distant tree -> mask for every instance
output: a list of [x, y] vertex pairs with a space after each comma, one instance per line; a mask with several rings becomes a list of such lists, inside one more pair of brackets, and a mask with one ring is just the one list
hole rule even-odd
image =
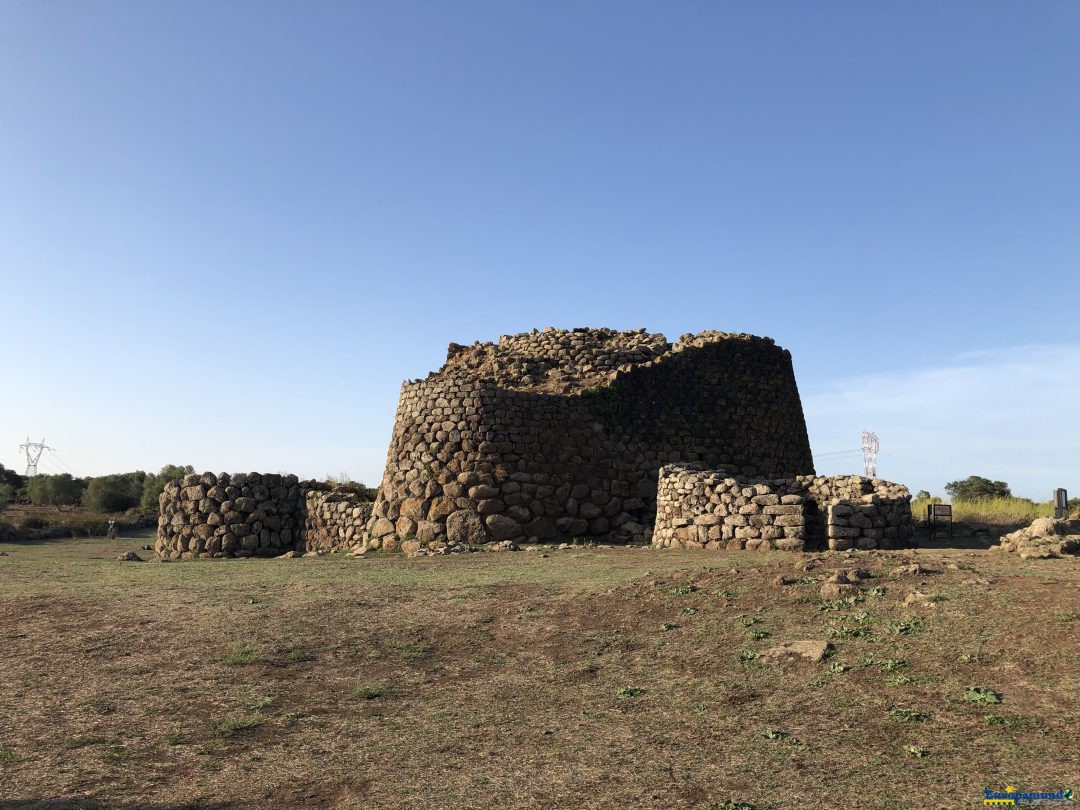
[[15, 498], [15, 491], [11, 484], [4, 482], [0, 484], [0, 511]]
[[25, 488], [27, 482], [26, 477], [19, 474], [13, 470], [5, 468], [3, 464], [0, 464], [0, 483], [6, 483], [12, 487], [13, 493]]
[[144, 472], [139, 472], [90, 478], [82, 498], [82, 505], [90, 511], [110, 513], [124, 511], [139, 504], [142, 496], [143, 483], [146, 477]]
[[931, 499], [931, 495], [928, 491], [924, 490], [919, 490], [915, 496], [914, 500], [918, 500], [920, 501], [925, 500], [929, 501]]
[[1009, 485], [1002, 481], [993, 481], [980, 476], [969, 476], [968, 478], [951, 482], [945, 485], [945, 490], [954, 501], [969, 502], [997, 498], [1007, 498], [1012, 497]]
[[73, 505], [79, 503], [83, 488], [83, 482], [66, 473], [57, 475], [40, 475], [31, 477], [27, 485], [27, 497], [33, 504], [51, 506]]
[[166, 465], [156, 474], [148, 474], [145, 479], [140, 500], [140, 507], [147, 511], [156, 511], [158, 507], [158, 499], [166, 484], [170, 481], [176, 479], [181, 479], [186, 475], [195, 473], [192, 465], [179, 466], [175, 465]]

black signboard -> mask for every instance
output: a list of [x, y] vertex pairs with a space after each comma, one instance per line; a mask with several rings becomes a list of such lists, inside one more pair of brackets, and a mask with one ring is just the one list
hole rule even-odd
[[951, 542], [953, 538], [953, 531], [952, 508], [951, 504], [943, 504], [937, 503], [927, 505], [927, 518], [929, 529], [931, 543], [935, 540], [939, 534], [944, 534], [947, 525], [948, 538]]

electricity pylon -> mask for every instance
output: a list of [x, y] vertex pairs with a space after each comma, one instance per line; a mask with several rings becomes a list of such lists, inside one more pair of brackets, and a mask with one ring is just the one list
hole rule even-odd
[[44, 436], [41, 442], [32, 442], [27, 436], [27, 441], [19, 447], [20, 452], [25, 452], [27, 463], [25, 476], [34, 476], [38, 474], [38, 469], [37, 464], [44, 450], [55, 450], [44, 444]]
[[875, 433], [863, 430], [861, 442], [861, 448], [863, 453], [864, 463], [864, 476], [872, 478], [877, 478], [876, 456], [879, 450], [879, 440]]

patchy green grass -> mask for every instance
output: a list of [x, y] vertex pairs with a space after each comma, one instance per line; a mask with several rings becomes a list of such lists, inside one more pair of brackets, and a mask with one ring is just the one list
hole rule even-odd
[[[0, 791], [5, 802], [26, 803], [45, 797], [92, 796], [103, 807], [510, 807], [787, 808], [824, 795], [830, 808], [963, 807], [980, 803], [984, 786], [1080, 784], [1074, 722], [1080, 655], [1073, 638], [1080, 571], [1071, 561], [1025, 561], [972, 550], [820, 555], [664, 552], [641, 549], [584, 549], [408, 559], [401, 555], [127, 564], [113, 558], [147, 541], [140, 539], [0, 545], [0, 627], [5, 627], [0, 669]], [[813, 589], [824, 578], [855, 563], [889, 586], [825, 604]], [[831, 641], [836, 647], [823, 663], [763, 664], [761, 654], [774, 645], [801, 640]], [[950, 598], [922, 608], [901, 604], [915, 586]], [[890, 579], [889, 570], [911, 561], [939, 573]], [[963, 698], [971, 685], [1004, 696], [1002, 705]], [[985, 589], [961, 586], [974, 570], [994, 583]]]

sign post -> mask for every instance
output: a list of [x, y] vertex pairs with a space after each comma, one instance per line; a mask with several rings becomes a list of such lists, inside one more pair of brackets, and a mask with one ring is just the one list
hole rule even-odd
[[1060, 519], [1068, 519], [1069, 515], [1068, 508], [1068, 498], [1066, 489], [1062, 488], [1057, 488], [1054, 493], [1054, 517]]
[[943, 533], [947, 524], [948, 538], [951, 543], [953, 539], [952, 505], [948, 504], [929, 504], [927, 507], [927, 520], [929, 525], [930, 537], [931, 543], [935, 540], [939, 532]]

